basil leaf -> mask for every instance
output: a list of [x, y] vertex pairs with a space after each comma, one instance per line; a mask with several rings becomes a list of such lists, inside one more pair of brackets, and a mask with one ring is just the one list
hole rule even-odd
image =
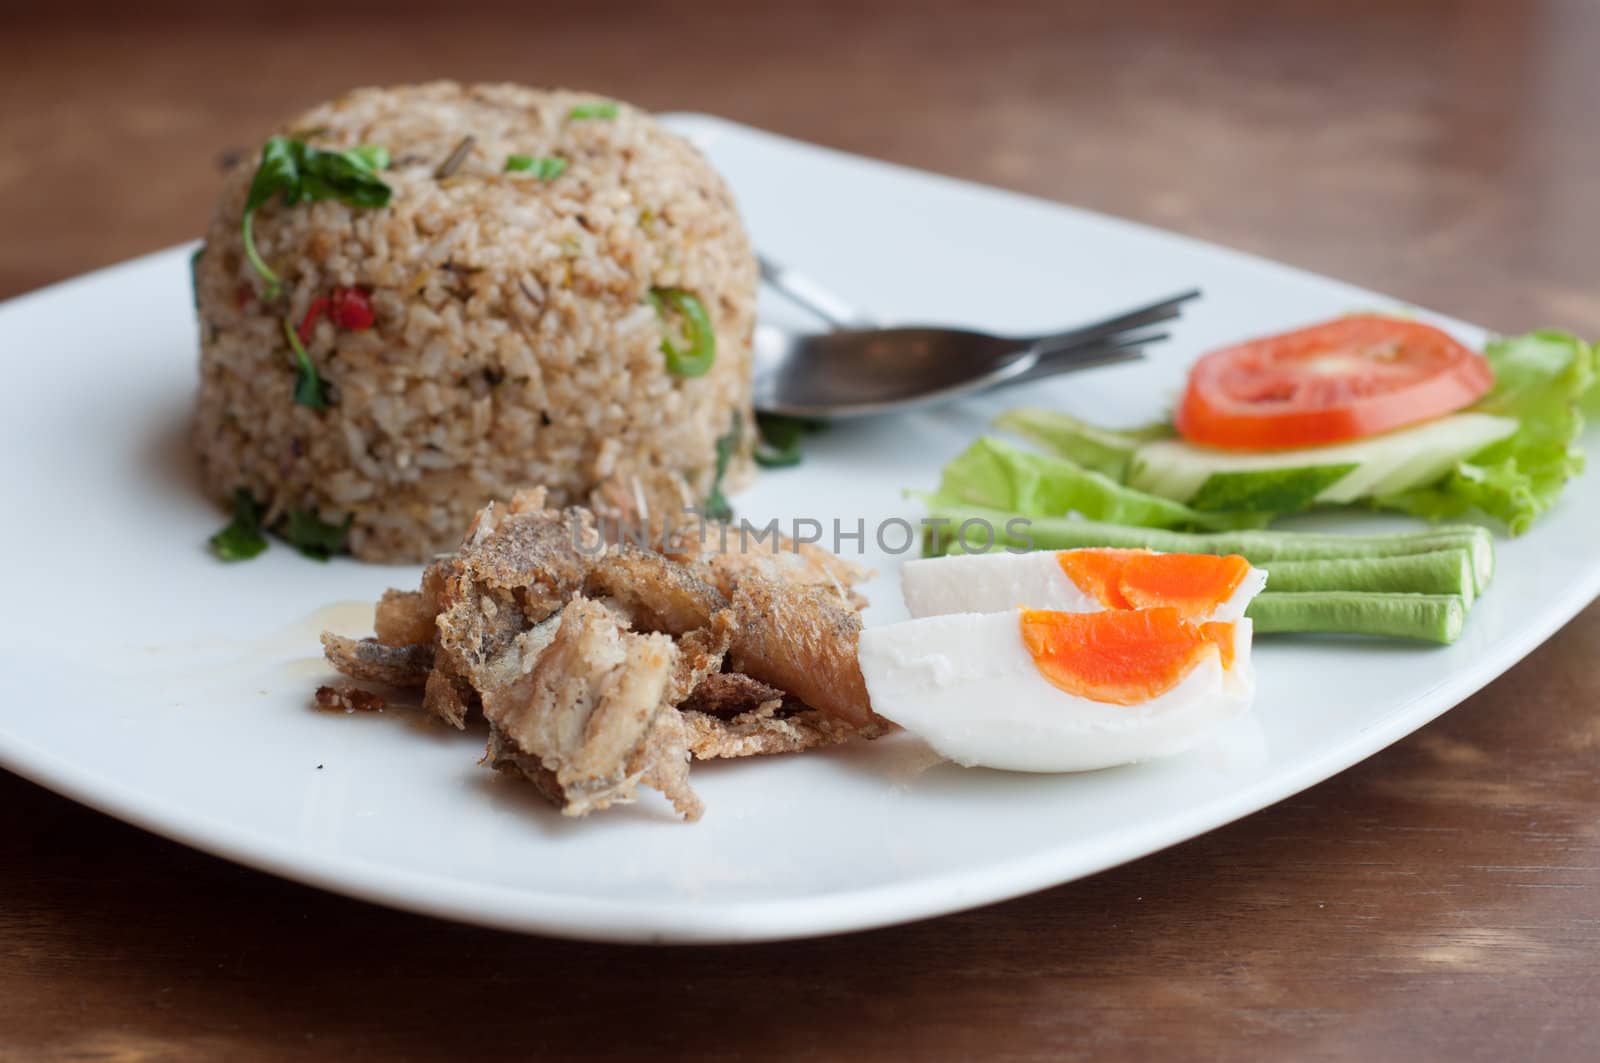
[[245, 488], [238, 488], [233, 494], [233, 521], [209, 538], [209, 542], [217, 557], [222, 561], [231, 562], [252, 559], [267, 549], [268, 543], [260, 529], [260, 510], [250, 493]]
[[385, 146], [368, 144], [355, 146], [344, 154], [352, 161], [364, 165], [370, 171], [374, 172], [388, 169], [391, 164], [391, 155]]
[[343, 151], [325, 151], [308, 146], [302, 141], [278, 135], [267, 140], [246, 198], [241, 226], [245, 256], [267, 285], [266, 300], [276, 299], [282, 291], [282, 281], [261, 257], [254, 243], [253, 220], [256, 210], [279, 194], [287, 207], [301, 202], [334, 199], [362, 208], [386, 207], [393, 190], [375, 174], [390, 165], [389, 151], [379, 145], [362, 145]]
[[620, 113], [617, 103], [610, 101], [597, 101], [591, 103], [576, 105], [568, 113], [568, 120], [599, 119], [614, 119]]
[[282, 136], [272, 136], [263, 146], [261, 158], [246, 198], [244, 209], [248, 215], [275, 195], [283, 192], [288, 202], [293, 203], [292, 196], [301, 179], [298, 153], [294, 148], [301, 143]]
[[349, 529], [353, 521], [353, 514], [346, 517], [342, 524], [334, 525], [321, 520], [313, 510], [292, 510], [287, 512], [275, 529], [276, 534], [295, 547], [305, 556], [315, 560], [326, 561], [334, 554], [344, 551]]
[[680, 348], [668, 337], [663, 337], [660, 348], [665, 356], [669, 373], [684, 377], [699, 377], [708, 372], [715, 361], [715, 334], [703, 303], [692, 293], [678, 288], [652, 288], [647, 294], [647, 299], [663, 319], [667, 319], [669, 310], [675, 311], [684, 317], [687, 346]]

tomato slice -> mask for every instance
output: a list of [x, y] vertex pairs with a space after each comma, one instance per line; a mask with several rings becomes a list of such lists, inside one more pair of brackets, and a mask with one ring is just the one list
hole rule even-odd
[[1214, 447], [1251, 450], [1299, 447], [1357, 439], [1443, 416], [1473, 403], [1491, 388], [1494, 376], [1486, 360], [1437, 328], [1418, 322], [1373, 315], [1356, 315], [1211, 352], [1195, 363], [1174, 420], [1179, 433], [1190, 442]]

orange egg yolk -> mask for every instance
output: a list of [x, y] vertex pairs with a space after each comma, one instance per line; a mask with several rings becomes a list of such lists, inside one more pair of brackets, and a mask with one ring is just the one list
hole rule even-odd
[[1060, 690], [1092, 701], [1122, 705], [1142, 704], [1174, 688], [1203, 661], [1215, 653], [1225, 669], [1233, 665], [1234, 623], [1217, 622], [1193, 623], [1172, 606], [1133, 610], [1110, 610], [1096, 614], [1021, 609], [1021, 637], [1041, 674]]
[[1089, 549], [1059, 552], [1056, 557], [1065, 574], [1081, 590], [1110, 610], [1174, 607], [1184, 617], [1206, 616], [1228, 600], [1248, 576], [1250, 564], [1239, 555], [1165, 554], [1139, 550], [1111, 549]]

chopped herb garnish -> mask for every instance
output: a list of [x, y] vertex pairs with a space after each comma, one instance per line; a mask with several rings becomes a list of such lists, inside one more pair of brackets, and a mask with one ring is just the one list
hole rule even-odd
[[712, 520], [727, 522], [732, 520], [734, 510], [721, 489], [731, 457], [737, 448], [742, 431], [742, 417], [736, 410], [729, 431], [715, 441], [715, 468], [713, 482], [702, 508], [705, 517]]
[[568, 120], [599, 119], [615, 119], [619, 112], [618, 104], [612, 101], [598, 101], [574, 106], [568, 113]]
[[343, 151], [326, 151], [308, 146], [304, 141], [276, 135], [266, 142], [245, 202], [241, 227], [245, 256], [267, 285], [265, 299], [276, 299], [283, 289], [280, 277], [263, 261], [254, 244], [253, 220], [256, 210], [280, 193], [285, 205], [292, 206], [302, 201], [336, 199], [352, 206], [371, 208], [387, 206], [393, 191], [376, 174], [390, 165], [389, 151], [378, 145], [362, 145]]
[[684, 318], [686, 347], [678, 347], [670, 337], [663, 337], [660, 348], [666, 358], [668, 371], [674, 375], [685, 377], [699, 377], [709, 371], [715, 360], [715, 334], [703, 303], [692, 293], [678, 288], [651, 288], [646, 297], [664, 321], [672, 310]]
[[198, 277], [197, 271], [200, 262], [206, 251], [206, 246], [202, 243], [192, 254], [190, 259], [191, 283], [195, 308], [199, 310]]
[[760, 438], [752, 453], [758, 465], [767, 468], [779, 468], [797, 465], [802, 461], [800, 442], [803, 436], [824, 430], [828, 426], [824, 420], [773, 414], [757, 413], [757, 421]]
[[476, 142], [475, 136], [468, 134], [461, 139], [446, 158], [436, 169], [434, 175], [435, 179], [442, 180], [452, 176], [464, 162], [474, 149]]
[[504, 172], [531, 172], [538, 180], [551, 181], [558, 177], [568, 166], [567, 160], [559, 157], [537, 157], [529, 155], [515, 154], [507, 156]]
[[294, 403], [314, 409], [326, 409], [328, 405], [323, 383], [300, 338], [292, 321], [286, 317], [283, 322], [283, 330], [295, 357], [298, 371], [294, 391]]
[[210, 537], [210, 544], [218, 558], [226, 562], [248, 560], [262, 553], [267, 548], [268, 543], [260, 528], [260, 509], [248, 490], [239, 487], [233, 494], [233, 519], [231, 523]]
[[335, 554], [344, 550], [354, 514], [347, 516], [341, 524], [334, 525], [321, 520], [314, 511], [302, 510], [289, 510], [273, 530], [277, 535], [298, 549], [305, 556], [314, 560], [325, 561]]

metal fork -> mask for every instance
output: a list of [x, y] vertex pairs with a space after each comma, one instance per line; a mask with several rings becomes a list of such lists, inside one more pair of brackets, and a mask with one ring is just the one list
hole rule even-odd
[[1002, 336], [971, 330], [924, 326], [864, 327], [865, 316], [817, 283], [762, 258], [762, 279], [837, 327], [832, 332], [800, 333], [765, 324], [757, 328], [754, 406], [761, 411], [801, 416], [835, 418], [869, 415], [942, 402], [998, 386], [1024, 383], [1087, 367], [1137, 359], [1146, 345], [1168, 338], [1149, 327], [1179, 317], [1181, 304], [1200, 295], [1192, 290], [1074, 328], [1031, 336]]

